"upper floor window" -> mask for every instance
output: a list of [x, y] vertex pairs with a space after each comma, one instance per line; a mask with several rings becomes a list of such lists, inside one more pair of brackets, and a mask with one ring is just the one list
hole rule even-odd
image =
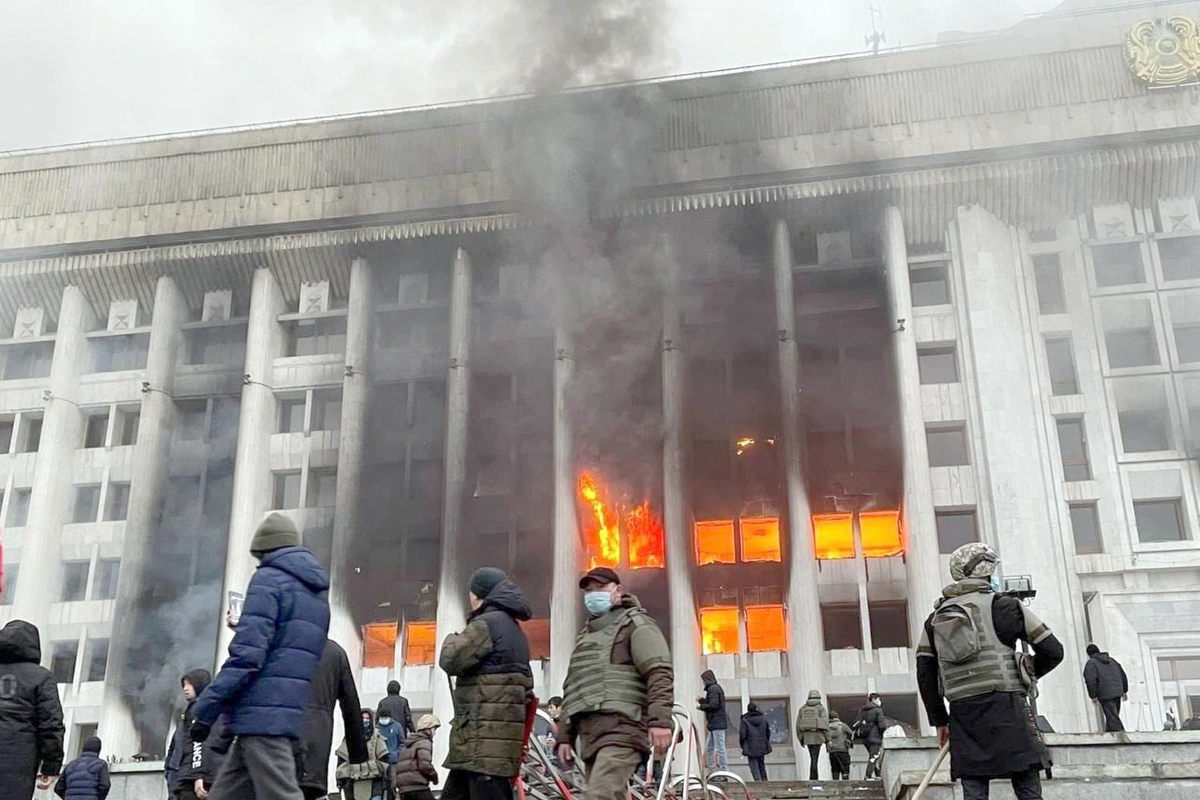
[[1062, 278], [1060, 257], [1057, 253], [1032, 256], [1032, 260], [1040, 315], [1066, 313], [1066, 304]]
[[942, 305], [950, 303], [948, 272], [946, 263], [916, 267], [910, 267], [910, 282], [913, 307], [922, 307]]
[[925, 348], [918, 350], [918, 366], [921, 384], [947, 384], [960, 382], [955, 347], [940, 347], [938, 348]]
[[1096, 285], [1101, 288], [1140, 284], [1145, 283], [1145, 275], [1140, 242], [1119, 242], [1115, 243], [1093, 245], [1091, 249]]
[[0, 379], [5, 380], [38, 379], [49, 377], [54, 351], [54, 342], [38, 342], [36, 343], [12, 344], [0, 347]]
[[346, 316], [335, 316], [312, 319], [293, 320], [287, 323], [286, 356], [303, 356], [340, 354], [345, 352], [346, 338]]
[[149, 348], [149, 333], [140, 334], [107, 335], [91, 338], [90, 343], [92, 352], [94, 372], [101, 373], [145, 369]]

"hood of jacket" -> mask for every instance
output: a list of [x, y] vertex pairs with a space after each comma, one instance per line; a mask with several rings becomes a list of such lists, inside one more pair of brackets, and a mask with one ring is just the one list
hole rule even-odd
[[281, 570], [293, 576], [311, 590], [317, 592], [329, 590], [329, 582], [326, 574], [311, 551], [298, 545], [270, 551], [263, 556], [259, 568], [269, 567]]
[[1101, 652], [1089, 657], [1090, 659], [1095, 660], [1104, 665], [1108, 665], [1113, 661], [1107, 652]]
[[532, 608], [517, 585], [509, 579], [505, 579], [495, 586], [482, 603], [479, 608], [470, 615], [472, 619], [490, 609], [499, 610], [520, 621], [529, 620], [532, 616]]
[[706, 670], [701, 673], [701, 677], [706, 687], [717, 683], [717, 679], [714, 672], [710, 670]]
[[765, 715], [758, 709], [747, 711], [747, 712], [743, 714], [743, 719], [754, 720], [761, 718]]
[[197, 669], [189, 672], [183, 676], [183, 680], [187, 680], [194, 688], [197, 697], [211, 682], [211, 675], [208, 670], [202, 669]]
[[40, 637], [38, 629], [33, 624], [23, 620], [13, 620], [0, 630], [0, 663], [6, 664], [27, 663], [40, 663], [41, 658]]
[[387, 686], [387, 696], [397, 696], [400, 694], [401, 684], [395, 680], [391, 680]]

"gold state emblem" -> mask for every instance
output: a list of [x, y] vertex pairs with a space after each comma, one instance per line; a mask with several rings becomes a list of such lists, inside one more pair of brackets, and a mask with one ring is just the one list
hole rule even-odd
[[1174, 16], [1140, 22], [1130, 31], [1126, 45], [1126, 56], [1130, 67], [1136, 77], [1150, 86], [1176, 86], [1200, 81], [1200, 27], [1195, 20], [1185, 16]]

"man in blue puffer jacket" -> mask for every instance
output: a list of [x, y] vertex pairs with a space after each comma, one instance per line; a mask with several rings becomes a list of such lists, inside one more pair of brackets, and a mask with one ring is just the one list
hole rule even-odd
[[325, 645], [329, 624], [328, 579], [312, 552], [302, 547], [296, 525], [283, 514], [271, 513], [258, 528], [251, 544], [251, 553], [261, 562], [247, 588], [243, 611], [224, 666], [193, 706], [192, 740], [203, 742], [221, 713], [227, 713], [229, 733], [236, 737], [213, 784], [210, 800], [304, 800], [298, 782], [293, 742], [302, 736], [309, 684]]
[[84, 742], [81, 755], [69, 763], [60, 776], [54, 788], [55, 793], [66, 800], [106, 800], [110, 790], [110, 777], [107, 763], [98, 756], [102, 747], [101, 740], [93, 735]]

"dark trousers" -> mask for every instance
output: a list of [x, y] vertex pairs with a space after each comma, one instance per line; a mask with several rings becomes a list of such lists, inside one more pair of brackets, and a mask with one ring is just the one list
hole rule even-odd
[[434, 795], [430, 789], [423, 789], [399, 794], [399, 797], [403, 800], [434, 800]]
[[754, 781], [764, 781], [768, 780], [765, 764], [765, 756], [748, 756], [749, 767]]
[[513, 800], [513, 789], [511, 779], [493, 776], [457, 769], [450, 769], [441, 793], [442, 800]]
[[818, 744], [814, 745], [806, 745], [809, 755], [809, 781], [815, 781], [819, 779], [819, 759], [822, 745]]
[[848, 780], [850, 776], [851, 758], [851, 754], [848, 752], [833, 752], [829, 753], [829, 757], [833, 780]]
[[[1011, 775], [1011, 784], [1017, 800], [1042, 800], [1042, 796], [1039, 770], [1033, 769], [1026, 772]], [[963, 777], [961, 781], [964, 800], [988, 800], [990, 788], [990, 779], [968, 778]]]
[[1118, 732], [1126, 730], [1120, 718], [1121, 698], [1117, 697], [1109, 700], [1101, 700], [1099, 704], [1103, 712], [1105, 720], [1105, 732]]
[[[316, 787], [310, 786], [302, 786], [301, 790], [306, 800], [319, 800], [328, 796], [326, 791]], [[193, 800], [190, 796], [187, 800]]]
[[869, 742], [865, 744], [869, 757], [866, 766], [864, 779], [873, 779], [881, 777], [881, 763], [883, 756], [882, 747], [882, 743], [871, 743]]

